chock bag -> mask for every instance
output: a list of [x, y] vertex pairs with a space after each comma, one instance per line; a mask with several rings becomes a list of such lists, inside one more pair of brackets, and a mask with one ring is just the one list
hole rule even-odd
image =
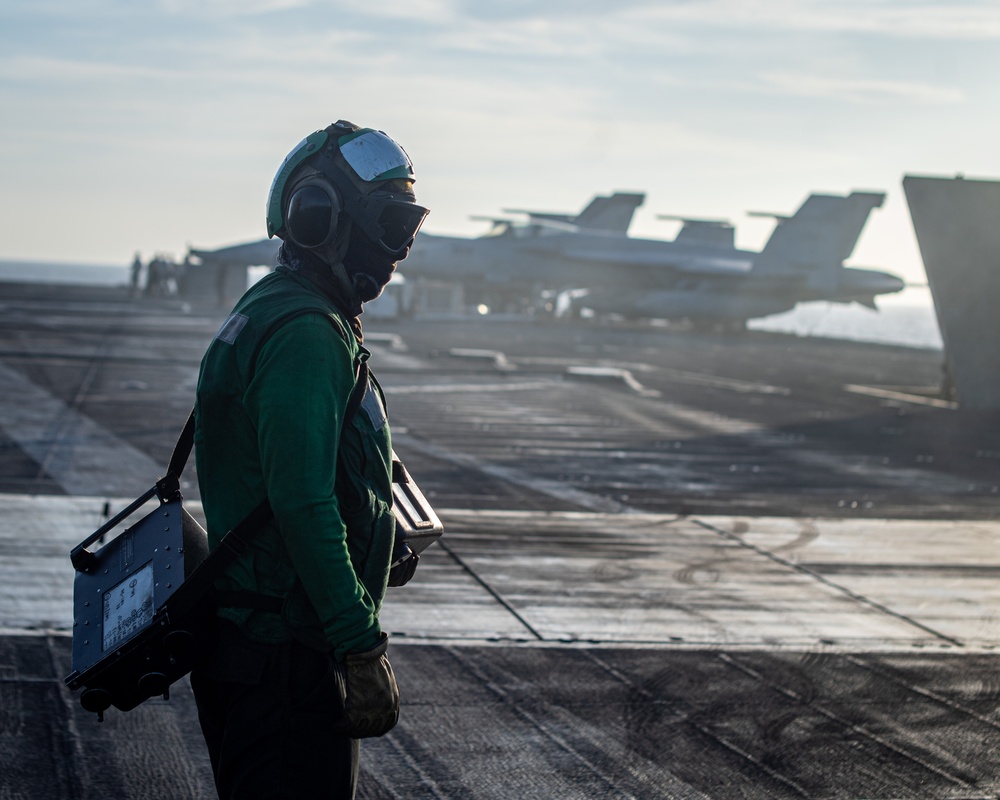
[[[172, 453], [166, 476], [70, 551], [75, 572], [72, 673], [64, 679], [71, 690], [84, 689], [79, 699], [84, 709], [97, 713], [99, 721], [110, 705], [127, 712], [153, 696], [169, 697], [169, 687], [189, 672], [214, 649], [216, 616], [208, 598], [215, 578], [245, 549], [250, 539], [272, 515], [266, 499], [220, 541], [220, 545], [210, 555], [206, 531], [183, 507], [178, 481], [193, 444], [194, 416], [192, 412]], [[160, 505], [96, 551], [88, 549], [156, 497]]]
[[[80, 704], [101, 719], [110, 706], [127, 712], [153, 696], [169, 697], [169, 687], [193, 669], [214, 650], [216, 617], [211, 590], [216, 578], [246, 549], [252, 538], [273, 515], [266, 498], [222, 538], [218, 546], [209, 553], [207, 533], [183, 507], [179, 479], [193, 445], [195, 411], [191, 412], [170, 458], [166, 476], [70, 551], [75, 572], [72, 671], [64, 680], [71, 690], [83, 689]], [[442, 523], [411, 476], [393, 452], [392, 474], [393, 512], [396, 521], [394, 559], [412, 559], [407, 581], [419, 554], [444, 533]], [[88, 549], [156, 497], [160, 505], [95, 552]], [[348, 403], [345, 425], [359, 408], [368, 384], [366, 372], [359, 379]]]

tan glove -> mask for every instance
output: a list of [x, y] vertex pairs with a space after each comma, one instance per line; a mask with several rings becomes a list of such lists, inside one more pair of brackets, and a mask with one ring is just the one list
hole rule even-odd
[[374, 648], [358, 653], [347, 654], [344, 664], [338, 665], [341, 679], [341, 693], [344, 698], [345, 711], [342, 732], [353, 738], [379, 737], [387, 733], [396, 725], [399, 715], [399, 691], [387, 655], [388, 635], [382, 632], [380, 642]]

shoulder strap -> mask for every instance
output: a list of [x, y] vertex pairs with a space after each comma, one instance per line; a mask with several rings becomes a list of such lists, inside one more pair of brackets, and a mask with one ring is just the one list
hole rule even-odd
[[173, 449], [168, 463], [166, 476], [174, 476], [178, 480], [185, 466], [193, 445], [195, 425], [195, 412], [193, 407]]
[[[149, 489], [127, 507], [105, 523], [71, 551], [71, 561], [76, 571], [84, 571], [93, 564], [94, 554], [86, 549], [155, 496], [163, 503], [181, 499], [179, 479], [193, 446], [196, 412], [192, 409], [175, 445], [168, 463], [167, 472]], [[266, 498], [222, 538], [220, 544], [196, 571], [192, 578], [205, 571], [212, 579], [245, 550], [250, 539], [272, 517], [272, 511]], [[367, 389], [369, 372], [366, 362], [362, 361], [359, 367], [357, 379], [348, 401], [343, 422], [344, 427], [353, 419], [360, 407]]]
[[273, 516], [273, 512], [266, 498], [221, 539], [219, 546], [212, 550], [204, 560], [183, 584], [184, 598], [192, 605], [211, 591], [215, 580], [243, 553], [247, 550], [252, 539]]
[[369, 368], [366, 360], [362, 360], [359, 366], [355, 384], [347, 403], [341, 428], [345, 428], [351, 422], [358, 411], [364, 399], [369, 383]]

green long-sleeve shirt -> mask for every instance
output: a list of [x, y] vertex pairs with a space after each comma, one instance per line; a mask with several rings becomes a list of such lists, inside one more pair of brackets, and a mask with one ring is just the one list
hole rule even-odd
[[199, 480], [211, 547], [266, 496], [275, 516], [216, 586], [223, 590], [245, 590], [285, 599], [282, 614], [239, 608], [220, 608], [220, 615], [236, 622], [250, 638], [265, 642], [285, 641], [292, 637], [319, 649], [333, 648], [339, 656], [376, 645], [380, 632], [378, 617], [392, 550], [391, 481], [391, 448], [382, 395], [372, 380], [361, 408], [344, 427], [344, 416], [360, 362], [368, 357], [323, 285], [303, 274], [278, 271], [258, 283], [241, 300], [208, 349], [202, 363], [196, 403], [196, 455]]

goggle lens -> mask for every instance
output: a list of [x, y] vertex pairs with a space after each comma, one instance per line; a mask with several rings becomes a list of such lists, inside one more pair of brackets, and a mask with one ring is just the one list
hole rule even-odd
[[378, 219], [378, 224], [382, 230], [382, 234], [379, 240], [380, 244], [389, 252], [395, 254], [400, 253], [410, 245], [428, 213], [428, 209], [410, 202], [394, 201], [387, 201], [380, 212]]

